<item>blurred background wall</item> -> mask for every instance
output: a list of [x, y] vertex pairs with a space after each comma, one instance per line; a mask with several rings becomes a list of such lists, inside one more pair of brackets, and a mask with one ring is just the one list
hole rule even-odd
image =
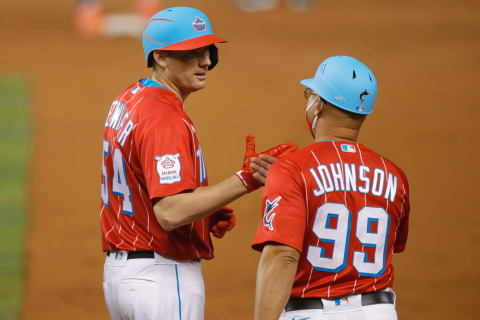
[[[478, 196], [479, 103], [477, 97], [480, 66], [480, 2], [471, 0], [380, 1], [314, 0], [306, 12], [293, 12], [282, 2], [273, 10], [251, 13], [240, 11], [233, 0], [162, 1], [162, 6], [184, 5], [197, 7], [208, 14], [216, 34], [230, 41], [220, 46], [220, 64], [209, 75], [207, 88], [190, 96], [185, 105], [194, 123], [204, 151], [210, 183], [217, 182], [241, 168], [244, 149], [244, 136], [249, 132], [256, 136], [259, 151], [289, 139], [303, 147], [312, 142], [304, 121], [305, 100], [299, 80], [312, 76], [320, 62], [330, 55], [344, 54], [356, 57], [372, 69], [380, 85], [374, 112], [364, 125], [359, 141], [399, 164], [409, 178], [411, 193], [410, 235], [406, 251], [395, 258], [397, 307], [401, 319], [478, 319], [479, 255], [480, 248]], [[25, 245], [25, 268], [22, 319], [104, 319], [108, 318], [101, 287], [104, 255], [101, 250], [99, 221], [101, 143], [105, 116], [114, 97], [129, 84], [150, 74], [146, 68], [140, 39], [129, 36], [110, 37], [81, 35], [74, 27], [75, 1], [3, 0], [0, 11], [0, 73], [21, 74], [31, 82], [32, 142], [28, 196], [28, 215]], [[233, 203], [238, 216], [237, 227], [222, 240], [214, 240], [217, 258], [203, 264], [207, 294], [206, 319], [246, 319], [252, 316], [256, 268], [259, 255], [250, 248], [261, 214], [261, 192], [257, 191]], [[132, 12], [132, 0], [111, 0], [104, 3], [106, 12]]]

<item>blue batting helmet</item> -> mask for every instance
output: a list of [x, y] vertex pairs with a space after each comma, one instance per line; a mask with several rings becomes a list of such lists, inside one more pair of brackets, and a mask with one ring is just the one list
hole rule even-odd
[[358, 114], [369, 114], [373, 111], [373, 107], [377, 93], [377, 83], [374, 75], [368, 67], [356, 59], [348, 56], [334, 56], [328, 58], [321, 63], [316, 72], [314, 78], [306, 79], [300, 81], [301, 84], [311, 89], [323, 99], [339, 108]]
[[[152, 62], [149, 58], [153, 50], [191, 50], [222, 42], [226, 42], [226, 40], [216, 37], [213, 33], [208, 17], [201, 11], [197, 9], [188, 7], [173, 7], [160, 11], [150, 18], [143, 35], [143, 48], [148, 67], [152, 67]], [[213, 45], [210, 53], [216, 54], [216, 49]], [[214, 66], [213, 60], [210, 69]]]

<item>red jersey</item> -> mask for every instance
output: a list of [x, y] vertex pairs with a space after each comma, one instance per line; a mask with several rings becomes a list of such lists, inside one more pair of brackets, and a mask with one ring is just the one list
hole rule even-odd
[[130, 86], [115, 99], [106, 120], [104, 133], [101, 192], [101, 211], [100, 216], [104, 251], [155, 251], [163, 255], [180, 260], [199, 259], [209, 259], [213, 257], [213, 249], [208, 230], [208, 217], [168, 232], [159, 225], [153, 210], [152, 199], [160, 198], [195, 189], [200, 186], [206, 186], [208, 182], [202, 151], [195, 133], [194, 125], [183, 109], [182, 103], [174, 93], [150, 79], [144, 79]]
[[334, 298], [352, 294], [364, 293], [383, 289], [393, 285], [394, 271], [391, 262], [393, 253], [404, 251], [408, 232], [409, 198], [408, 182], [404, 174], [395, 164], [360, 144], [338, 141], [322, 141], [313, 144], [279, 160], [269, 170], [263, 195], [263, 218], [252, 246], [255, 249], [261, 251], [266, 243], [273, 242], [293, 247], [301, 253], [291, 295], [298, 298]]

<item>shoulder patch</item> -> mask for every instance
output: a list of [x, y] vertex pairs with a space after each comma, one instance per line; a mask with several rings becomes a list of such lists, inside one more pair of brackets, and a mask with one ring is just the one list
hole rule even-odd
[[282, 197], [280, 196], [278, 197], [272, 201], [266, 200], [265, 210], [264, 212], [263, 219], [263, 223], [266, 228], [267, 226], [269, 230], [272, 231], [274, 230], [273, 222], [273, 218], [274, 220], [276, 214], [272, 212], [278, 205], [278, 204]]
[[180, 154], [167, 154], [160, 156], [156, 156], [155, 159], [157, 162], [157, 172], [159, 176], [159, 184], [170, 184], [181, 181], [181, 174], [180, 176], [181, 169]]

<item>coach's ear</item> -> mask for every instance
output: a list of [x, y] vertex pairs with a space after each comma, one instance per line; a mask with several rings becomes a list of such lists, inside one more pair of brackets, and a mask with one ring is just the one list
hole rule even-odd
[[168, 64], [167, 65], [166, 57], [166, 53], [160, 50], [156, 50], [154, 51], [153, 52], [153, 57], [156, 63], [162, 68], [166, 68]]

